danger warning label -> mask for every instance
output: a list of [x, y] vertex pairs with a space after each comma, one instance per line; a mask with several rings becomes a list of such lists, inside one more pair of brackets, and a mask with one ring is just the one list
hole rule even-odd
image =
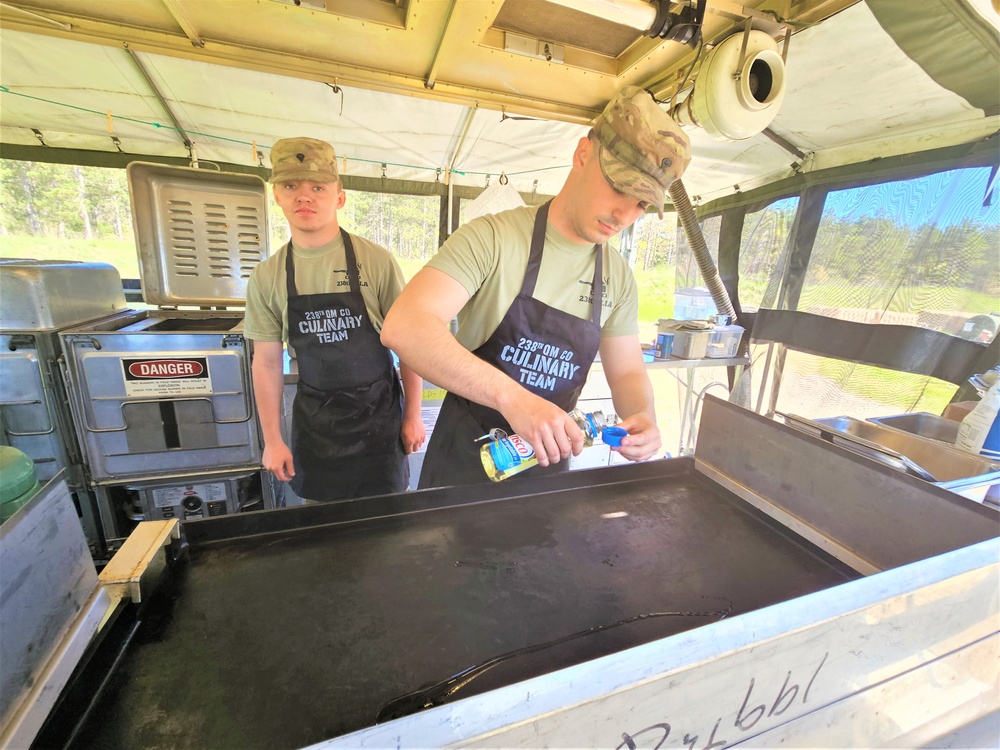
[[171, 396], [212, 393], [212, 389], [207, 360], [204, 356], [188, 358], [167, 358], [121, 359], [127, 396]]

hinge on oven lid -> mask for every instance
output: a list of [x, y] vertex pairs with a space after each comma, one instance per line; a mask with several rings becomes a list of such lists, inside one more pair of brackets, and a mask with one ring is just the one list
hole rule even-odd
[[222, 348], [239, 347], [243, 347], [244, 343], [242, 336], [234, 334], [228, 334], [223, 337], [222, 344]]
[[36, 348], [34, 337], [30, 335], [21, 334], [11, 335], [8, 345], [9, 351], [15, 351], [20, 348]]

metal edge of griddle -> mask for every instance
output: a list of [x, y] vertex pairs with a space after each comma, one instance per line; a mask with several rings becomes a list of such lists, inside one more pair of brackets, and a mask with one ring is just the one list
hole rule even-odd
[[91, 640], [78, 663], [38, 731], [32, 747], [45, 748], [69, 748], [116, 677], [118, 668], [126, 657], [127, 651], [140, 624], [139, 606], [128, 600], [120, 600], [114, 603], [97, 632]]
[[697, 475], [692, 457], [676, 458], [552, 474], [503, 482], [463, 486], [438, 487], [415, 491], [246, 513], [186, 521], [182, 533], [191, 547], [254, 536], [289, 532], [302, 529], [333, 525], [483, 503], [503, 501], [599, 486]]
[[997, 512], [935, 485], [904, 474], [827, 441], [706, 394], [695, 457], [696, 470], [859, 572], [869, 574], [926, 558], [1000, 536], [1000, 516]]

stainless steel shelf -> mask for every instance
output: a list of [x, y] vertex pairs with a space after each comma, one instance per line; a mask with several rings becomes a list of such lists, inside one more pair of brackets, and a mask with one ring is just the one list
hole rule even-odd
[[647, 368], [658, 369], [688, 369], [704, 367], [717, 367], [744, 366], [749, 364], [749, 357], [721, 358], [685, 359], [684, 358], [672, 357], [668, 359], [654, 359], [654, 361], [645, 363]]

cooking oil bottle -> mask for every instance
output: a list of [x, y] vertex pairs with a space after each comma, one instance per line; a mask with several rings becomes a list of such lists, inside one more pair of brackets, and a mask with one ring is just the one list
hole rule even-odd
[[[500, 481], [537, 465], [538, 460], [531, 446], [526, 440], [515, 434], [484, 444], [481, 449], [481, 460], [487, 475], [493, 481]], [[587, 413], [574, 409], [568, 413], [584, 433], [584, 447], [590, 447], [605, 427], [615, 424], [619, 421], [615, 414], [604, 415], [602, 411]]]

